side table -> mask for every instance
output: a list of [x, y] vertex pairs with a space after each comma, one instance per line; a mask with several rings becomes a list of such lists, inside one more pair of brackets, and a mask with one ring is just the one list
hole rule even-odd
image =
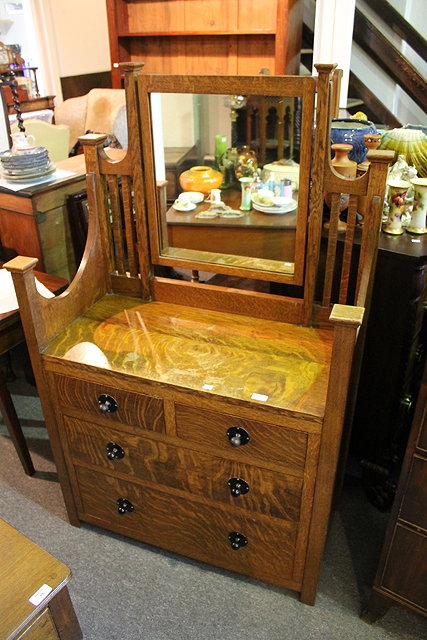
[[72, 573], [69, 568], [4, 521], [0, 519], [0, 546], [2, 550], [2, 560], [0, 564], [0, 637], [4, 640], [81, 640], [82, 634], [69, 594], [67, 586]]
[[[8, 389], [6, 381], [0, 370], [0, 411], [26, 475], [33, 475], [35, 471], [20, 423]], [[24, 341], [24, 337], [23, 330], [18, 309], [2, 313], [1, 302], [0, 297], [0, 355], [4, 354], [17, 345]], [[42, 284], [55, 294], [59, 294], [68, 284], [65, 279], [38, 272], [37, 271], [36, 277]]]

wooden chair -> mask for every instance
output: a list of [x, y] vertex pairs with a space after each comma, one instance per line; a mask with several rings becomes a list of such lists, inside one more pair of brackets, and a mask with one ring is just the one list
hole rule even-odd
[[[127, 121], [130, 134], [128, 151], [123, 161], [111, 162], [102, 149], [105, 136], [88, 135], [82, 138], [86, 155], [89, 214], [88, 240], [77, 276], [64, 294], [49, 302], [36, 295], [33, 274], [35, 260], [19, 257], [8, 263], [19, 297], [21, 312], [70, 521], [74, 524], [85, 521], [212, 564], [298, 591], [303, 602], [314, 604], [348, 402], [354, 389], [350, 387], [353, 357], [360, 347], [377, 248], [388, 164], [394, 154], [371, 152], [369, 172], [354, 181], [342, 179], [330, 166], [329, 128], [333, 65], [317, 65], [319, 77], [236, 77], [148, 76], [129, 64], [126, 68]], [[294, 261], [265, 260], [229, 253], [189, 250], [168, 245], [167, 220], [158, 202], [151, 128], [151, 93], [191, 93], [301, 97], [301, 156]], [[278, 293], [193, 282], [153, 275], [158, 266], [201, 270], [230, 277], [230, 284], [241, 279], [265, 282], [283, 289]], [[332, 192], [330, 221], [322, 272], [318, 268], [323, 233], [324, 192]], [[338, 235], [340, 193], [350, 194], [347, 232]], [[368, 203], [363, 225], [357, 229], [356, 202], [362, 194]], [[353, 251], [354, 234], [360, 234], [360, 255]], [[336, 260], [338, 245], [342, 248], [342, 263]]]

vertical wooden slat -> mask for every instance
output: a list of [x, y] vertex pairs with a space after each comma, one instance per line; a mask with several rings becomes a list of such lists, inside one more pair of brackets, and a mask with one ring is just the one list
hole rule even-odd
[[138, 266], [137, 257], [135, 249], [136, 245], [136, 238], [132, 204], [131, 185], [130, 177], [126, 176], [122, 176], [122, 192], [123, 214], [124, 218], [128, 264], [128, 270], [131, 276], [136, 277], [138, 274]]
[[357, 219], [357, 196], [351, 195], [349, 201], [347, 219], [347, 224], [342, 264], [339, 299], [339, 304], [350, 304], [351, 302], [347, 300], [353, 250], [354, 237]]
[[316, 64], [316, 68], [318, 72], [317, 91], [316, 122], [314, 145], [316, 151], [313, 155], [312, 172], [312, 179], [310, 193], [310, 204], [309, 231], [306, 255], [306, 271], [304, 287], [304, 324], [309, 325], [312, 320], [314, 298], [315, 294], [316, 275], [319, 259], [321, 234], [322, 230], [324, 179], [325, 165], [330, 163], [329, 118], [329, 109], [321, 109], [321, 105], [329, 104], [330, 74], [337, 65], [331, 64]]
[[123, 248], [122, 225], [121, 218], [121, 212], [119, 192], [117, 181], [117, 176], [112, 175], [108, 175], [107, 180], [110, 202], [110, 212], [112, 223], [112, 230], [114, 247], [115, 265], [116, 271], [120, 274], [125, 274], [126, 270]]
[[327, 252], [324, 283], [323, 292], [322, 305], [326, 307], [330, 305], [333, 280], [335, 265], [337, 242], [338, 227], [340, 210], [340, 194], [334, 193], [331, 197], [331, 204]]

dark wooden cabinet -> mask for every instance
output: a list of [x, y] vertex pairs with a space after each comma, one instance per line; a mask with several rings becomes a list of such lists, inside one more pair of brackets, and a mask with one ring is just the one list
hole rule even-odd
[[422, 614], [427, 615], [427, 442], [427, 366], [419, 393], [411, 432], [399, 482], [396, 498], [388, 525], [383, 548], [369, 603], [362, 617], [369, 622], [373, 622], [383, 615], [393, 603], [404, 605]]
[[370, 312], [353, 425], [351, 454], [362, 463], [365, 488], [371, 500], [378, 508], [386, 510], [391, 506], [414, 412], [415, 404], [427, 348], [426, 296], [427, 288], [427, 235], [418, 238], [406, 233], [398, 238], [381, 233]]

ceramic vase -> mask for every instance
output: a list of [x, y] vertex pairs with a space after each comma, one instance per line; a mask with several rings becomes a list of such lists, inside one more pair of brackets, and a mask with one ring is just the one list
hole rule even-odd
[[252, 198], [251, 200], [252, 192], [252, 186], [253, 178], [249, 176], [245, 176], [238, 179], [241, 185], [241, 202], [240, 209], [244, 211], [249, 211], [252, 207]]
[[[352, 149], [352, 144], [337, 143], [330, 146], [334, 152], [334, 156], [331, 161], [333, 168], [340, 174], [349, 179], [353, 179], [356, 178], [357, 170], [357, 163], [349, 158], [349, 155]], [[348, 194], [341, 194], [340, 199], [340, 212], [347, 208], [349, 200]], [[331, 204], [331, 194], [327, 192], [325, 195], [325, 202], [330, 208]]]
[[331, 140], [333, 144], [340, 143], [351, 144], [353, 148], [349, 153], [349, 159], [359, 164], [365, 161], [367, 153], [367, 149], [364, 142], [364, 136], [368, 134], [377, 134], [377, 130], [374, 124], [367, 120], [361, 120], [353, 118], [336, 118], [331, 121]]
[[237, 178], [239, 179], [243, 177], [253, 177], [258, 166], [257, 157], [255, 151], [245, 144], [244, 146], [238, 149], [238, 154], [235, 166], [235, 173]]
[[413, 209], [411, 215], [411, 219], [407, 229], [408, 232], [421, 235], [427, 232], [426, 224], [427, 208], [427, 178], [415, 178], [410, 181], [413, 187], [414, 193]]
[[223, 180], [223, 176], [221, 172], [214, 169], [212, 167], [199, 165], [201, 166], [195, 166], [183, 172], [179, 177], [179, 181], [181, 186], [184, 191], [193, 191], [203, 193], [206, 197], [212, 189], [215, 189], [220, 187]]
[[393, 235], [401, 235], [404, 231], [402, 228], [402, 217], [406, 210], [406, 204], [405, 202], [408, 189], [411, 186], [409, 182], [400, 180], [396, 180], [388, 183], [389, 190], [388, 197], [388, 203], [389, 209], [388, 218], [383, 229], [385, 233]]

